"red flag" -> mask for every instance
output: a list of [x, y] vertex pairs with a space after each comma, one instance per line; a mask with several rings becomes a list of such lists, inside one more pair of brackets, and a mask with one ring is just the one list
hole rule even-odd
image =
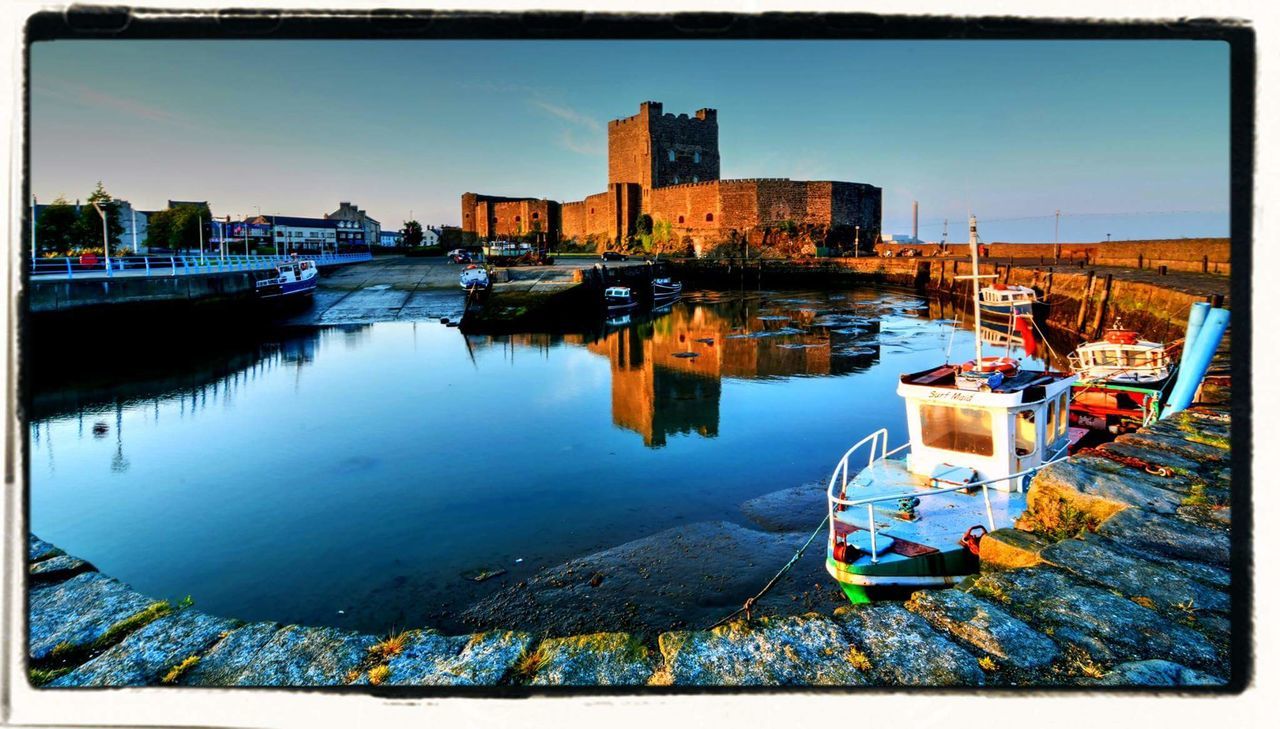
[[1025, 315], [1016, 315], [1014, 324], [1023, 341], [1025, 351], [1027, 356], [1035, 357], [1037, 349], [1037, 343], [1030, 323]]

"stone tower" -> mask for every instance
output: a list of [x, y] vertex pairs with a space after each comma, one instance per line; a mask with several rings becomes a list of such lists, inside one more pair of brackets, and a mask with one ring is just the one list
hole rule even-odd
[[717, 118], [715, 109], [699, 109], [694, 116], [663, 114], [661, 102], [641, 102], [639, 114], [627, 118], [611, 121], [608, 130], [609, 167], [608, 183], [613, 184], [638, 184], [642, 190], [678, 184], [720, 180], [720, 165]]

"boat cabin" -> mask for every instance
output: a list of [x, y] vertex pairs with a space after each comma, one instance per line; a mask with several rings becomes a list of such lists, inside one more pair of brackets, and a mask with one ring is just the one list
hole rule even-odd
[[[1067, 446], [1070, 395], [1075, 376], [1061, 373], [1026, 370], [1006, 370], [994, 384], [976, 390], [964, 382], [959, 368], [946, 364], [935, 369], [901, 376], [898, 391], [906, 404], [910, 447], [906, 465], [909, 472], [946, 484], [997, 479], [1033, 469], [1063, 454]], [[1024, 477], [993, 483], [991, 487], [1006, 491], [1023, 491]]]
[[604, 295], [606, 299], [615, 300], [630, 300], [631, 296], [631, 291], [629, 287], [616, 286], [606, 288]]
[[1036, 295], [1034, 289], [1020, 285], [1009, 286], [1001, 284], [981, 288], [980, 293], [981, 304], [1007, 307], [1011, 306], [1032, 304], [1036, 302]]

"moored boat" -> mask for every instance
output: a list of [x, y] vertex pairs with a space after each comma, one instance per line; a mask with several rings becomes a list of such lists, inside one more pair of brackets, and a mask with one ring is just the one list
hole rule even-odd
[[[938, 587], [953, 584], [977, 568], [977, 545], [986, 532], [1009, 526], [1025, 510], [1027, 481], [1036, 470], [1064, 455], [1069, 443], [1068, 418], [1071, 388], [1076, 378], [1072, 374], [1023, 368], [1011, 358], [983, 356], [979, 278], [975, 221], [971, 220], [970, 242], [975, 298], [975, 358], [960, 366], [948, 363], [900, 377], [897, 391], [906, 405], [909, 442], [890, 450], [887, 429], [880, 429], [857, 442], [838, 461], [828, 483], [828, 538], [827, 569], [854, 603], [868, 601], [867, 587]], [[852, 474], [850, 460], [866, 456], [866, 466]]]
[[613, 286], [605, 289], [604, 298], [606, 308], [610, 316], [614, 316], [618, 314], [624, 313], [635, 307], [637, 303], [629, 287], [621, 286]]
[[656, 301], [660, 300], [663, 301], [674, 298], [680, 295], [683, 287], [682, 283], [678, 281], [674, 281], [669, 277], [658, 277], [653, 280], [653, 296]]
[[318, 270], [313, 260], [299, 260], [295, 254], [291, 259], [276, 266], [274, 275], [256, 281], [256, 294], [261, 299], [300, 298], [311, 295], [314, 291], [318, 282]]
[[1169, 348], [1162, 343], [1140, 339], [1137, 331], [1125, 329], [1118, 319], [1105, 333], [1101, 340], [1082, 344], [1068, 357], [1072, 371], [1078, 375], [1071, 411], [1072, 423], [1094, 430], [1104, 430], [1116, 434], [1150, 424], [1159, 417], [1163, 395], [1173, 375], [1174, 367]]
[[486, 268], [475, 264], [471, 264], [465, 267], [459, 277], [461, 287], [465, 290], [487, 290], [490, 283], [488, 272]]

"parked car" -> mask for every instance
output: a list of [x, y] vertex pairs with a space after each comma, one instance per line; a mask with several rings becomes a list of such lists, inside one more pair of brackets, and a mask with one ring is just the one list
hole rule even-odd
[[622, 253], [615, 251], [604, 251], [601, 255], [601, 259], [605, 261], [624, 261], [628, 259], [628, 256]]
[[447, 255], [450, 262], [459, 264], [470, 263], [472, 259], [469, 253], [463, 249], [452, 249]]

